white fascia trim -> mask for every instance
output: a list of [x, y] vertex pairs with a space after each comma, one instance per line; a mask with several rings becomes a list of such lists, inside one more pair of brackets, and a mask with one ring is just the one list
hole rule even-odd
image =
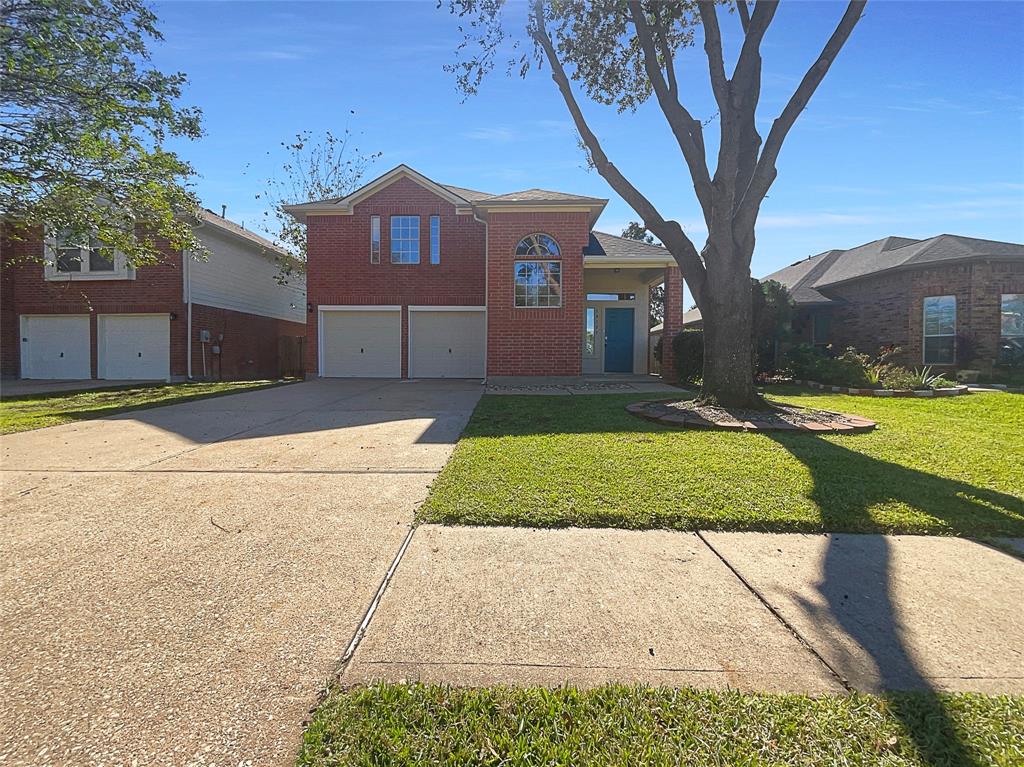
[[596, 268], [600, 269], [609, 268], [629, 269], [636, 268], [640, 269], [655, 268], [661, 268], [677, 265], [674, 259], [670, 260], [619, 260], [613, 261], [605, 260], [604, 257], [584, 257], [584, 268]]
[[317, 310], [322, 313], [326, 311], [401, 311], [402, 305], [320, 305]]
[[426, 312], [430, 311], [461, 312], [487, 312], [486, 306], [443, 305], [419, 305], [417, 306], [411, 305], [407, 307], [409, 312], [418, 311], [422, 311]]

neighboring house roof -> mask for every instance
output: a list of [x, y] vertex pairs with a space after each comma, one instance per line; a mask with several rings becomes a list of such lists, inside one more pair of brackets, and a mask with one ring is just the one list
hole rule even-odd
[[261, 247], [267, 251], [268, 255], [277, 256], [289, 259], [295, 258], [290, 253], [267, 239], [253, 232], [234, 222], [219, 215], [208, 209], [197, 209], [196, 218], [204, 225], [211, 225], [218, 229], [243, 240]]
[[825, 293], [829, 287], [891, 271], [925, 267], [945, 263], [976, 259], [1024, 259], [1024, 245], [945, 234], [922, 240], [900, 237], [888, 237], [846, 250], [832, 250], [798, 262], [766, 276], [763, 280], [775, 280], [787, 287], [796, 303], [804, 306], [825, 305], [834, 302]]
[[591, 197], [540, 189], [531, 189], [496, 195], [453, 185], [440, 184], [402, 163], [346, 196], [288, 205], [283, 209], [302, 223], [310, 214], [351, 214], [354, 204], [401, 178], [408, 178], [453, 204], [458, 212], [483, 214], [491, 208], [545, 206], [569, 206], [589, 209], [592, 225], [607, 203], [608, 199]]
[[589, 264], [599, 264], [603, 262], [633, 262], [655, 266], [675, 264], [675, 260], [665, 248], [640, 241], [613, 235], [602, 232], [592, 231], [588, 245], [584, 249], [585, 262]]

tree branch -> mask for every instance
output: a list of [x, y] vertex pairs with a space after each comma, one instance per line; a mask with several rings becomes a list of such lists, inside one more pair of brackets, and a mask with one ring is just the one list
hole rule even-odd
[[740, 230], [753, 227], [760, 205], [777, 176], [776, 162], [786, 136], [824, 78], [833, 62], [862, 16], [867, 0], [850, 0], [845, 13], [814, 64], [808, 69], [801, 82], [778, 118], [774, 121], [750, 181], [737, 206], [734, 222]]
[[749, 11], [746, 0], [736, 0], [737, 11], [741, 22], [742, 31], [746, 34], [748, 30], [750, 19]]
[[701, 0], [698, 5], [705, 37], [704, 48], [708, 61], [712, 89], [723, 120], [729, 111], [729, 84], [725, 72], [720, 29], [718, 23], [716, 12], [716, 3], [711, 0]]
[[535, 0], [533, 8], [533, 27], [531, 34], [544, 53], [552, 71], [552, 77], [559, 90], [582, 139], [598, 172], [612, 187], [641, 217], [646, 228], [654, 233], [666, 246], [677, 261], [690, 285], [694, 300], [701, 301], [706, 272], [704, 265], [692, 241], [686, 236], [678, 222], [665, 220], [649, 200], [629, 182], [608, 158], [595, 134], [591, 130], [578, 104], [563, 66], [559, 60], [545, 25], [543, 0]]
[[[710, 175], [707, 166], [701, 125], [679, 101], [673, 85], [666, 83], [659, 64], [653, 36], [640, 2], [629, 2], [628, 4], [643, 52], [646, 71], [662, 110], [672, 130], [689, 169], [695, 192], [706, 221], [710, 221], [712, 200]], [[663, 31], [660, 30], [664, 48], [668, 50]], [[672, 72], [671, 58], [667, 58], [666, 67]]]

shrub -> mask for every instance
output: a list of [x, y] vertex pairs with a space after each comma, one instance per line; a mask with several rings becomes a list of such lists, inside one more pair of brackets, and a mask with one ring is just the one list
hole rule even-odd
[[704, 351], [703, 332], [698, 329], [684, 329], [672, 339], [675, 368], [679, 381], [685, 383], [695, 383], [701, 380], [703, 375], [703, 357]]

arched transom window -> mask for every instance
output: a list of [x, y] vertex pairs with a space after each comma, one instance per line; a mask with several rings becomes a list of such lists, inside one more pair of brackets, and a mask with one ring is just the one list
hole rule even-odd
[[516, 250], [516, 256], [541, 258], [560, 257], [560, 249], [558, 243], [553, 238], [546, 234], [540, 233], [536, 233], [523, 238], [518, 244]]

